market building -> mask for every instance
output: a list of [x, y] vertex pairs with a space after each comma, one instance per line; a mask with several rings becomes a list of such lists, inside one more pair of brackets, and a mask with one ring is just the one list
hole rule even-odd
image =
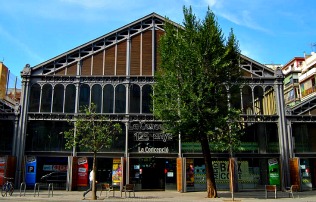
[[[191, 142], [183, 142], [178, 137], [162, 133], [160, 121], [155, 119], [152, 114], [151, 95], [153, 88], [155, 71], [159, 64], [159, 55], [157, 49], [159, 38], [163, 35], [165, 18], [155, 12], [120, 28], [68, 51], [40, 64], [34, 66], [26, 65], [22, 72], [22, 90], [19, 123], [12, 142], [12, 156], [16, 157], [16, 170], [15, 174], [17, 183], [25, 182], [28, 186], [32, 186], [44, 176], [53, 172], [57, 173], [56, 178], [57, 186], [71, 190], [85, 188], [88, 184], [88, 172], [92, 165], [92, 152], [76, 149], [65, 150], [65, 142], [62, 132], [72, 127], [68, 120], [74, 121], [79, 112], [80, 107], [93, 103], [97, 104], [97, 113], [108, 116], [111, 120], [121, 124], [123, 131], [110, 148], [98, 153], [97, 178], [99, 182], [107, 182], [120, 186], [126, 183], [134, 183], [137, 190], [167, 190], [190, 191], [206, 189], [205, 168], [199, 143]], [[252, 189], [263, 189], [265, 184], [276, 184], [281, 188], [290, 185], [295, 180], [299, 180], [299, 164], [295, 164], [297, 160], [291, 130], [291, 123], [300, 123], [301, 118], [285, 112], [283, 76], [281, 69], [272, 70], [266, 66], [244, 55], [240, 55], [240, 66], [246, 82], [239, 86], [227, 87], [227, 92], [231, 105], [240, 109], [245, 133], [242, 139], [242, 150], [234, 154], [237, 159], [236, 170], [239, 190]], [[218, 189], [229, 189], [228, 152], [213, 151], [213, 165]], [[309, 114], [306, 118], [314, 122], [313, 117]], [[10, 155], [1, 151], [0, 156]]]

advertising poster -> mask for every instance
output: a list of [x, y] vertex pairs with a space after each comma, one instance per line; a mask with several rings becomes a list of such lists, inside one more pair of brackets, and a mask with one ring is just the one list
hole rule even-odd
[[187, 187], [194, 186], [194, 168], [193, 159], [187, 159], [186, 164], [186, 181]]
[[27, 156], [26, 159], [26, 175], [25, 182], [27, 186], [34, 186], [36, 182], [36, 167], [37, 163], [36, 158], [35, 156]]
[[270, 185], [275, 185], [280, 186], [280, 178], [279, 165], [278, 160], [274, 158], [275, 159], [268, 159], [269, 173], [269, 181]]
[[120, 183], [122, 180], [122, 167], [121, 160], [119, 158], [115, 158], [113, 159], [112, 176], [112, 184], [120, 184]]
[[82, 158], [78, 158], [78, 171], [77, 186], [88, 186], [88, 161], [86, 157], [80, 157]]
[[5, 168], [6, 158], [4, 157], [0, 157], [0, 185], [4, 184], [3, 183], [4, 176], [5, 174]]

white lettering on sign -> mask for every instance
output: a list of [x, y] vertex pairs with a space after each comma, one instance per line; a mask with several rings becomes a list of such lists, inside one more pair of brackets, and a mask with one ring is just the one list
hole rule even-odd
[[169, 153], [169, 148], [167, 147], [158, 148], [150, 147], [138, 147], [138, 153]]

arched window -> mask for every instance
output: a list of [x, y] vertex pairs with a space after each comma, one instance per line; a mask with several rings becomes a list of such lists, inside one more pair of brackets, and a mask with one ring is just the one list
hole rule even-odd
[[242, 88], [242, 92], [243, 108], [243, 113], [246, 114], [253, 114], [253, 107], [252, 103], [253, 105], [252, 96], [252, 91], [251, 87], [246, 85]]
[[65, 112], [68, 113], [74, 113], [75, 111], [76, 94], [76, 89], [75, 85], [71, 84], [70, 84], [66, 86], [65, 99]]
[[40, 99], [40, 92], [41, 88], [39, 84], [35, 84], [33, 85], [32, 85], [30, 93], [29, 110], [31, 112], [37, 112], [39, 111]]
[[256, 115], [262, 115], [263, 113], [263, 88], [260, 86], [255, 86], [254, 91], [254, 104], [255, 108], [254, 111]]
[[125, 113], [126, 111], [126, 89], [124, 85], [122, 84], [120, 84], [116, 86], [115, 91], [115, 113]]
[[59, 84], [54, 87], [53, 104], [53, 110], [51, 111], [56, 112], [63, 112], [64, 93], [64, 86], [61, 84]]
[[133, 83], [130, 87], [130, 112], [133, 113], [140, 113], [140, 87], [138, 85], [134, 84]]
[[104, 89], [103, 90], [103, 113], [113, 113], [114, 94], [114, 89], [112, 85], [105, 85]]
[[42, 89], [41, 106], [41, 112], [51, 112], [52, 93], [52, 86], [49, 84], [45, 84]]
[[89, 106], [90, 102], [90, 89], [89, 85], [85, 84], [82, 84], [80, 87], [79, 105], [80, 109], [84, 106]]
[[95, 104], [96, 106], [96, 113], [101, 113], [101, 109], [102, 97], [102, 90], [101, 85], [97, 84], [95, 84], [94, 86], [93, 84], [91, 95], [91, 102]]
[[235, 85], [231, 87], [230, 90], [231, 97], [230, 101], [231, 107], [237, 109], [241, 109], [241, 100], [240, 87]]
[[142, 113], [152, 113], [152, 101], [151, 97], [152, 91], [152, 86], [150, 85], [145, 85], [144, 87], [143, 85], [142, 92]]

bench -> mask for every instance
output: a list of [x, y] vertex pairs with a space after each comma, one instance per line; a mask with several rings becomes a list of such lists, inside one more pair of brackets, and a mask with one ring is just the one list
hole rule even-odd
[[267, 199], [268, 197], [268, 192], [274, 192], [275, 198], [276, 200], [277, 196], [277, 186], [275, 185], [265, 185], [265, 195]]
[[297, 185], [291, 185], [291, 187], [286, 190], [285, 191], [289, 193], [289, 198], [291, 195], [293, 199], [294, 197], [293, 191], [294, 192], [298, 192], [299, 190], [299, 186]]
[[122, 196], [122, 192], [125, 192], [125, 199], [126, 197], [126, 192], [129, 192], [129, 196], [130, 198], [130, 193], [133, 192], [134, 196], [135, 199], [135, 193], [134, 188], [135, 190], [135, 185], [133, 184], [127, 184], [124, 186], [123, 187], [121, 191], [121, 198]]
[[115, 194], [115, 191], [112, 186], [109, 185], [111, 184], [105, 183], [101, 185], [101, 189], [100, 196], [101, 196], [103, 190], [106, 191], [106, 197], [108, 198], [111, 191], [113, 192], [113, 198]]

